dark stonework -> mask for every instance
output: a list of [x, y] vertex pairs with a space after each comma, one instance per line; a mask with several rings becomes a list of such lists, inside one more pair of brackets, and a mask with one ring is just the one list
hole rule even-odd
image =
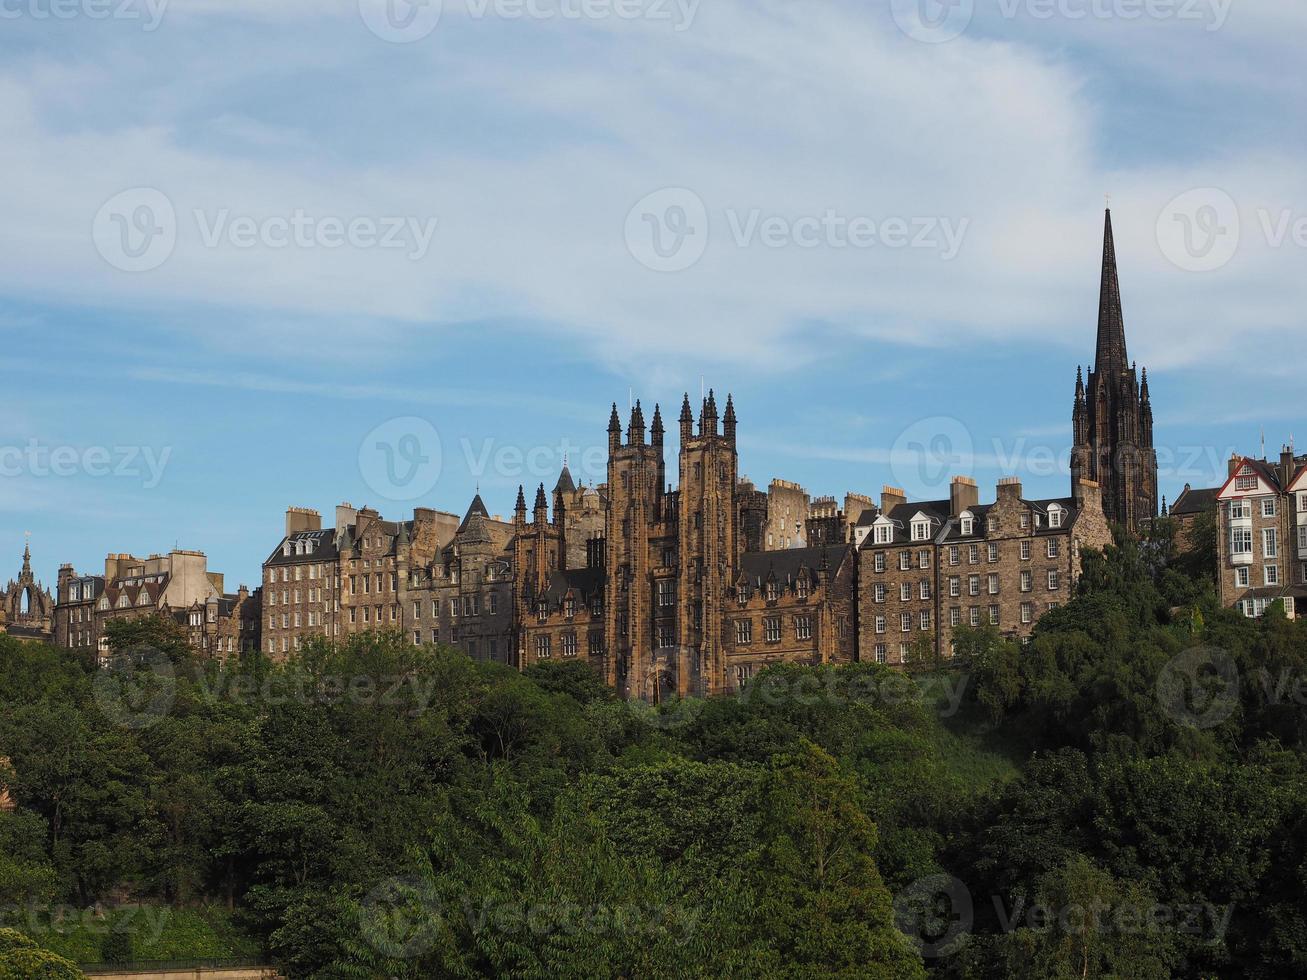
[[1118, 273], [1110, 211], [1106, 212], [1096, 359], [1088, 375], [1088, 385], [1078, 368], [1073, 413], [1074, 446], [1071, 459], [1073, 488], [1082, 478], [1101, 484], [1103, 510], [1106, 518], [1134, 532], [1157, 515], [1157, 460], [1153, 444], [1153, 420], [1146, 369], [1137, 378], [1135, 365], [1128, 361]]

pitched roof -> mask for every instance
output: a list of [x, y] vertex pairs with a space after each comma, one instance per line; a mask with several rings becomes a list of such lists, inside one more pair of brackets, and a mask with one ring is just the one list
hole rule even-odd
[[1169, 515], [1174, 516], [1182, 516], [1201, 513], [1215, 506], [1216, 498], [1219, 488], [1213, 488], [1195, 489], [1187, 486], [1169, 507]]
[[830, 545], [746, 553], [740, 557], [740, 574], [750, 581], [761, 582], [774, 573], [777, 579], [782, 582], [794, 580], [803, 567], [815, 572], [822, 567], [824, 557], [829, 572], [833, 572], [839, 568], [854, 549], [852, 544], [841, 543]]

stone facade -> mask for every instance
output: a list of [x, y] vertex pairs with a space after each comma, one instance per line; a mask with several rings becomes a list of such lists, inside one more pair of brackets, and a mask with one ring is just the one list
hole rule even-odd
[[30, 545], [26, 545], [18, 578], [10, 581], [0, 592], [0, 630], [16, 637], [46, 641], [52, 640], [54, 635], [55, 607], [55, 597], [34, 576], [31, 569]]
[[82, 575], [65, 563], [59, 570], [54, 642], [59, 645], [100, 659], [107, 651], [105, 628], [109, 621], [159, 615], [172, 618], [185, 627], [195, 651], [210, 656], [233, 654], [259, 647], [259, 592], [250, 593], [243, 585], [236, 594], [223, 593], [223, 574], [209, 571], [203, 552], [175, 550], [167, 554], [139, 558], [123, 552], [106, 556], [104, 575]]
[[953, 479], [949, 500], [908, 502], [900, 489], [887, 487], [858, 554], [859, 655], [863, 660], [902, 665], [930, 658], [947, 659], [954, 653], [953, 632], [958, 627], [994, 626], [1006, 636], [1027, 637], [1041, 614], [1069, 600], [1081, 571], [1081, 548], [1100, 549], [1112, 541], [1096, 483], [1081, 480], [1071, 498], [1027, 501], [1017, 478], [1000, 480], [994, 504], [979, 504], [976, 482], [960, 477]]
[[1270, 603], [1281, 602], [1288, 617], [1307, 615], [1307, 455], [1295, 456], [1291, 448], [1284, 448], [1278, 461], [1236, 456], [1230, 460], [1228, 481], [1216, 492], [1218, 523], [1218, 587], [1222, 603], [1239, 609], [1249, 616], [1261, 616]]
[[1153, 443], [1153, 418], [1146, 368], [1140, 381], [1134, 364], [1128, 361], [1118, 274], [1110, 212], [1106, 212], [1096, 359], [1088, 374], [1088, 386], [1078, 368], [1073, 413], [1072, 483], [1086, 478], [1102, 485], [1103, 511], [1109, 520], [1136, 532], [1158, 513], [1157, 461]]

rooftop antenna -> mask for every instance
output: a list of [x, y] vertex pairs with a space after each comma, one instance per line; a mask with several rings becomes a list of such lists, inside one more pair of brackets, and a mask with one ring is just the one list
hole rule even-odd
[[628, 410], [633, 411], [634, 404], [633, 387], [628, 387]]
[[1261, 442], [1261, 457], [1264, 461], [1266, 459], [1264, 426], [1260, 428]]

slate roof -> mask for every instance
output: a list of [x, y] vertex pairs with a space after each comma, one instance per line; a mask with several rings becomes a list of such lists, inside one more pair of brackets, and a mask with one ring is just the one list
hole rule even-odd
[[1219, 488], [1193, 489], [1187, 486], [1169, 507], [1169, 516], [1184, 516], [1198, 514], [1212, 509], [1215, 505]]
[[[307, 560], [320, 561], [335, 559], [338, 554], [335, 529], [330, 528], [314, 531], [301, 531], [283, 538], [274, 551], [263, 564], [267, 565], [293, 564]], [[287, 541], [294, 543], [300, 541], [314, 541], [314, 548], [310, 554], [296, 554], [294, 547], [290, 555], [283, 554], [283, 548]]]
[[836, 571], [854, 549], [854, 545], [845, 543], [831, 545], [745, 553], [740, 559], [740, 573], [748, 582], [761, 583], [772, 573], [779, 582], [790, 582], [797, 578], [799, 571], [805, 567], [814, 573], [820, 569], [824, 556], [830, 573]]

